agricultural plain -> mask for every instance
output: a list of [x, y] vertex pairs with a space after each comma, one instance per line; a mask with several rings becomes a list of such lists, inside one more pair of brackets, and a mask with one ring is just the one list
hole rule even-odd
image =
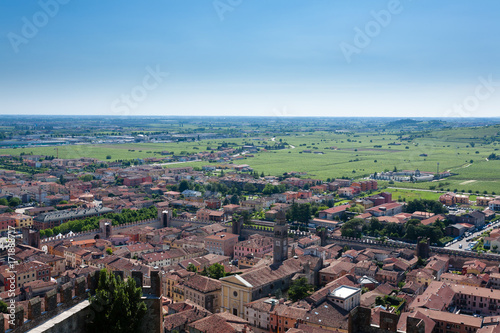
[[[458, 128], [435, 131], [386, 133], [381, 131], [364, 133], [329, 131], [307, 131], [276, 134], [270, 133], [246, 134], [242, 137], [188, 142], [148, 143], [76, 145], [59, 146], [56, 151], [54, 147], [33, 147], [14, 149], [2, 149], [2, 154], [14, 154], [29, 153], [55, 156], [57, 152], [61, 158], [92, 157], [107, 161], [152, 157], [162, 157], [161, 152], [167, 151], [176, 155], [186, 155], [214, 149], [223, 143], [236, 148], [246, 145], [255, 145], [261, 150], [257, 153], [252, 153], [253, 157], [233, 161], [234, 164], [248, 164], [260, 173], [278, 176], [291, 171], [306, 173], [303, 177], [307, 177], [325, 180], [343, 177], [358, 179], [364, 178], [375, 172], [398, 170], [449, 171], [454, 175], [436, 182], [385, 184], [389, 186], [423, 189], [480, 193], [500, 193], [500, 160], [489, 160], [488, 157], [493, 153], [499, 154], [499, 125], [479, 128]], [[273, 145], [279, 142], [287, 143], [287, 148], [280, 150], [265, 150], [265, 145]], [[195, 162], [195, 167], [209, 162]]]

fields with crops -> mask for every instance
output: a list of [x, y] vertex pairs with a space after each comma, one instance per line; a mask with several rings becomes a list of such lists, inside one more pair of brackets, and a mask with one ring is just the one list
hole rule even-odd
[[[346, 177], [357, 179], [366, 177], [375, 172], [391, 171], [395, 168], [399, 170], [416, 170], [436, 172], [439, 164], [439, 171], [449, 170], [454, 176], [439, 181], [420, 183], [396, 183], [389, 186], [423, 189], [480, 193], [500, 193], [500, 160], [487, 160], [491, 153], [498, 153], [498, 141], [499, 125], [479, 128], [463, 128], [400, 134], [379, 132], [373, 133], [342, 133], [331, 131], [314, 131], [275, 135], [269, 133], [237, 138], [188, 142], [109, 144], [58, 146], [59, 158], [93, 157], [105, 161], [152, 157], [160, 157], [162, 151], [168, 151], [180, 155], [191, 154], [216, 148], [222, 141], [237, 146], [245, 144], [253, 144], [261, 147], [279, 142], [288, 143], [287, 149], [279, 150], [268, 150], [262, 149], [252, 157], [234, 161], [234, 164], [248, 164], [261, 174], [278, 175], [291, 171], [308, 173], [305, 177], [321, 179]], [[45, 155], [56, 155], [55, 147], [34, 147], [19, 149], [2, 149], [0, 153], [18, 155], [22, 152]], [[209, 162], [196, 162], [196, 167]]]

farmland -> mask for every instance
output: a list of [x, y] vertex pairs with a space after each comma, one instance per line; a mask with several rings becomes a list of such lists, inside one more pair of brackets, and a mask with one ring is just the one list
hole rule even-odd
[[[163, 150], [178, 155], [189, 155], [215, 148], [223, 142], [235, 147], [249, 144], [261, 147], [260, 151], [247, 158], [232, 162], [236, 164], [247, 164], [260, 173], [278, 176], [291, 171], [307, 173], [304, 177], [326, 180], [343, 177], [357, 179], [364, 178], [375, 172], [391, 171], [395, 168], [399, 170], [416, 170], [436, 172], [439, 164], [439, 171], [449, 170], [454, 176], [439, 181], [420, 183], [398, 183], [392, 186], [409, 188], [480, 193], [500, 193], [500, 160], [487, 161], [488, 156], [498, 150], [500, 125], [477, 128], [458, 128], [422, 131], [408, 131], [400, 132], [383, 130], [374, 132], [336, 131], [304, 131], [286, 132], [244, 133], [239, 137], [223, 139], [198, 140], [187, 142], [108, 144], [68, 145], [58, 147], [59, 158], [93, 157], [102, 160], [120, 160], [153, 157], [160, 157]], [[27, 147], [29, 148], [2, 149], [2, 154], [14, 154], [29, 153], [55, 156], [57, 152], [54, 147]], [[266, 150], [261, 148], [278, 142], [287, 143], [287, 149], [277, 150]], [[209, 162], [194, 162], [194, 166], [201, 166]]]

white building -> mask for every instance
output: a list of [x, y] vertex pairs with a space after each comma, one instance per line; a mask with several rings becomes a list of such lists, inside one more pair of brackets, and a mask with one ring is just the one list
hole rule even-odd
[[488, 205], [490, 210], [495, 211], [500, 211], [500, 199], [495, 198], [497, 199], [490, 201]]
[[328, 297], [330, 300], [338, 306], [347, 311], [349, 311], [356, 307], [360, 304], [361, 289], [353, 287], [342, 285], [331, 292]]

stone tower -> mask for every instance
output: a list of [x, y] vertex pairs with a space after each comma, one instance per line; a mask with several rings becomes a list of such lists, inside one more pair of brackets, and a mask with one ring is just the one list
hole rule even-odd
[[100, 220], [99, 221], [99, 225], [100, 231], [104, 239], [108, 239], [112, 234], [112, 220], [108, 219], [102, 219]]
[[241, 237], [241, 231], [243, 223], [243, 217], [238, 218], [240, 219], [233, 219], [232, 222], [232, 233], [238, 235], [240, 239]]
[[430, 257], [430, 241], [428, 238], [422, 237], [418, 237], [417, 241], [416, 252], [416, 256], [422, 258], [422, 259], [426, 259]]
[[273, 253], [273, 264], [279, 265], [288, 258], [288, 246], [287, 242], [288, 236], [288, 226], [286, 222], [286, 216], [284, 210], [279, 210], [276, 217], [276, 222], [274, 228]]
[[171, 210], [167, 210], [163, 208], [159, 207], [158, 210], [158, 219], [162, 222], [160, 223], [161, 227], [161, 228], [170, 227], [170, 221], [172, 217], [172, 213]]

